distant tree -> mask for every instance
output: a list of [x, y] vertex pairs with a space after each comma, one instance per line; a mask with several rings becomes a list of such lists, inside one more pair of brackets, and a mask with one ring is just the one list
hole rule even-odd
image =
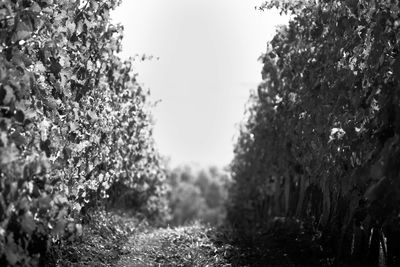
[[172, 215], [172, 223], [177, 225], [196, 220], [200, 220], [217, 225], [223, 221], [225, 214], [225, 203], [227, 196], [228, 185], [229, 181], [228, 174], [221, 171], [214, 167], [207, 169], [201, 169], [195, 172], [189, 165], [176, 168], [168, 173], [167, 180], [170, 186], [169, 198]]
[[207, 206], [213, 209], [223, 204], [223, 201], [221, 192], [222, 190], [220, 185], [215, 182], [211, 182], [213, 183], [209, 184], [205, 192], [204, 193], [204, 197], [206, 200]]
[[206, 191], [209, 186], [210, 181], [210, 177], [209, 176], [205, 170], [201, 170], [198, 174], [197, 178], [195, 180], [195, 185], [199, 187], [203, 195]]
[[170, 200], [172, 203], [171, 207], [172, 209], [172, 223], [175, 225], [181, 225], [192, 221], [199, 218], [199, 216], [204, 209], [206, 209], [206, 204], [204, 199], [199, 188], [190, 183], [182, 181], [173, 191], [172, 196]]

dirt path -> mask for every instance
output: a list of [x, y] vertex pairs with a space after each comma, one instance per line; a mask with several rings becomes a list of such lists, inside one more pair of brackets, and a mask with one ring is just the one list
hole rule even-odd
[[134, 234], [128, 241], [123, 248], [121, 257], [116, 266], [130, 267], [133, 266], [188, 266], [219, 266], [231, 266], [226, 260], [222, 252], [222, 248], [218, 248], [212, 243], [208, 234], [211, 230], [199, 225], [195, 225], [184, 227], [158, 229], [148, 230], [140, 233]]

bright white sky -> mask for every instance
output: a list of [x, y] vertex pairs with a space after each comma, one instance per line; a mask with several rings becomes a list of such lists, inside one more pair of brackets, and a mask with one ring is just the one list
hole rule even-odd
[[265, 51], [267, 42], [275, 34], [275, 25], [288, 23], [287, 17], [280, 17], [277, 11], [259, 11], [254, 8], [261, 1], [243, 0], [123, 0], [121, 6], [111, 14], [114, 22], [121, 23], [125, 26], [122, 56], [127, 58], [136, 54], [154, 55], [160, 59], [137, 64], [138, 80], [146, 88], [150, 88], [153, 100], [161, 100], [153, 112], [156, 121], [154, 135], [158, 148], [162, 155], [170, 157], [173, 166], [183, 163], [196, 163], [202, 165], [216, 165], [221, 167], [229, 164], [233, 157], [234, 136], [237, 136], [238, 129], [237, 125], [243, 118], [245, 104], [248, 98], [250, 89], [254, 89], [261, 80], [261, 63], [257, 61], [260, 55]]

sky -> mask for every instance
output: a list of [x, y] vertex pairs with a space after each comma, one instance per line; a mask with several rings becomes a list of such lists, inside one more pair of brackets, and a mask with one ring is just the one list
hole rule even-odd
[[145, 54], [155, 58], [143, 62], [135, 61], [136, 70], [139, 74], [138, 80], [145, 88], [150, 89], [152, 102], [161, 100], [153, 110], [153, 115], [155, 119], [154, 134], [156, 145], [161, 155], [169, 157], [171, 166], [188, 163], [195, 163], [203, 166], [212, 165], [223, 167], [229, 164], [233, 158], [233, 150], [235, 139], [238, 135], [238, 125], [244, 118], [245, 105], [251, 89], [255, 89], [261, 80], [261, 63], [257, 60], [266, 49], [267, 43], [274, 35], [276, 25], [286, 24], [289, 18], [280, 16], [276, 10], [262, 12], [255, 9], [256, 5], [263, 2], [248, 0], [123, 0], [121, 5], [111, 15], [114, 23], [122, 23], [124, 29], [123, 50], [121, 54], [123, 58]]

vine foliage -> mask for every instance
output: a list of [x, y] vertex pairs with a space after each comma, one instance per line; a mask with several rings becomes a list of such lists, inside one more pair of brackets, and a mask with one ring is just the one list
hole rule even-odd
[[124, 62], [116, 55], [121, 49], [122, 27], [110, 24], [110, 12], [119, 1], [41, 0], [2, 0], [0, 4], [0, 266], [11, 265], [33, 266], [41, 264], [52, 240], [58, 240], [62, 237], [73, 238], [80, 235], [83, 226], [79, 223], [86, 211], [114, 192], [109, 188], [115, 183], [123, 183], [142, 196], [141, 209], [153, 217], [166, 212], [166, 207], [163, 201], [164, 187], [164, 172], [159, 163], [159, 157], [153, 146], [149, 108], [148, 93], [140, 87], [136, 81], [131, 62]]
[[339, 265], [346, 263], [352, 266], [376, 266], [384, 260], [388, 266], [397, 266], [400, 262], [399, 254], [400, 160], [400, 5], [399, 1], [270, 1], [260, 8], [277, 8], [293, 16], [288, 25], [280, 28], [262, 57], [263, 65], [262, 73], [263, 81], [250, 97], [247, 120], [243, 125], [235, 149], [235, 157], [232, 163], [232, 174], [234, 182], [231, 193], [230, 221], [242, 235], [256, 236], [264, 231], [273, 217], [293, 217], [306, 221], [322, 234], [321, 239], [327, 252], [335, 258], [335, 263]]

